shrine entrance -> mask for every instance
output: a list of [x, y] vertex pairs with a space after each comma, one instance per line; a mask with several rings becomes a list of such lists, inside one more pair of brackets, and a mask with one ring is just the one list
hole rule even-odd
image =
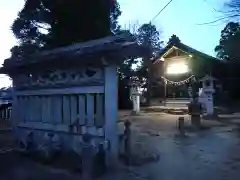
[[167, 85], [166, 92], [166, 98], [174, 98], [172, 99], [179, 98], [189, 98], [188, 90], [188, 86], [184, 84], [185, 85], [175, 86], [177, 85], [173, 85], [169, 84], [171, 85]]
[[164, 77], [161, 78], [164, 80], [164, 84], [165, 88], [164, 87], [165, 95], [165, 99], [187, 99], [191, 98], [192, 94], [192, 84], [196, 82], [195, 76], [193, 75], [191, 75], [191, 76], [183, 80], [179, 81], [172, 81]]
[[151, 76], [152, 90], [151, 92], [152, 104], [161, 106], [168, 103], [164, 103], [166, 102], [173, 101], [179, 103], [190, 101], [192, 96], [195, 96], [195, 93], [199, 92], [199, 88], [201, 88], [202, 84], [200, 81], [199, 83], [195, 80], [195, 76], [198, 79], [205, 76], [206, 74], [213, 75], [217, 72], [215, 67], [221, 65], [220, 61], [215, 58], [197, 50], [181, 42], [179, 38], [174, 34], [170, 39], [167, 45], [158, 55], [153, 61], [151, 72]]

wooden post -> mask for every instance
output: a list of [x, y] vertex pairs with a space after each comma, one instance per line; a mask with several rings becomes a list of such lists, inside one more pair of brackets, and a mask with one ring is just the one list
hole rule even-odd
[[108, 150], [106, 154], [106, 160], [107, 166], [115, 168], [117, 166], [118, 162], [119, 143], [118, 142], [118, 130], [117, 123], [118, 115], [117, 94], [117, 68], [114, 66], [107, 66], [109, 67], [105, 67], [105, 137], [109, 142], [109, 146]]
[[164, 102], [166, 106], [167, 93], [167, 84], [165, 80], [164, 81]]
[[184, 122], [184, 117], [179, 117], [178, 120], [178, 126], [180, 133], [180, 134], [184, 136], [185, 135]]

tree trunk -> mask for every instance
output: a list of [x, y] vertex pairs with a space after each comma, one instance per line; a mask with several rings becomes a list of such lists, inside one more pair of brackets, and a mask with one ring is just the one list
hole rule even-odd
[[145, 58], [145, 62], [148, 62], [146, 63], [147, 65], [147, 88], [146, 101], [146, 105], [149, 106], [151, 105], [151, 100], [152, 90], [151, 92], [152, 88], [152, 83], [151, 68], [151, 62], [149, 58]]
[[149, 81], [151, 81], [149, 77], [147, 84], [147, 91], [146, 100], [146, 104], [147, 106], [151, 106], [151, 82]]

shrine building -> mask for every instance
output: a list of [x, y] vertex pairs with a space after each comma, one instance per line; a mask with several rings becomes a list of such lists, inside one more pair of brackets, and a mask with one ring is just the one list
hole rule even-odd
[[170, 39], [167, 45], [153, 60], [150, 69], [151, 97], [151, 101], [157, 100], [158, 101], [169, 99], [189, 99], [190, 97], [189, 91], [195, 90], [196, 92], [202, 85], [200, 79], [207, 75], [211, 76], [215, 78], [214, 85], [216, 91], [216, 95], [220, 93], [222, 87], [221, 84], [221, 79], [222, 75], [226, 72], [225, 62], [197, 50], [181, 42], [177, 36], [173, 35]]

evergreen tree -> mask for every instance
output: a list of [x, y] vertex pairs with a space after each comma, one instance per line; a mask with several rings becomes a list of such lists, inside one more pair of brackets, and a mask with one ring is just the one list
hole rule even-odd
[[217, 55], [220, 59], [232, 61], [240, 61], [240, 54], [239, 50], [240, 44], [240, 25], [239, 23], [231, 22], [226, 25], [226, 26], [221, 32], [221, 37], [219, 43], [220, 44], [216, 46], [215, 50], [217, 54]]
[[181, 43], [180, 38], [179, 40], [179, 36], [178, 38], [174, 33], [170, 38], [167, 44], [168, 46], [177, 45]]
[[84, 0], [60, 0], [56, 1], [42, 0], [26, 0], [23, 8], [19, 13], [12, 25], [12, 31], [19, 42], [19, 45], [12, 48], [12, 57], [23, 57], [27, 54], [30, 54], [39, 50], [46, 49], [50, 49], [81, 42], [104, 37], [112, 34], [119, 28], [117, 20], [121, 13], [119, 5], [115, 0], [98, 0], [94, 1]]
[[149, 48], [151, 53], [153, 53], [149, 56], [154, 56], [158, 53], [157, 52], [161, 50], [163, 41], [160, 40], [160, 33], [157, 29], [156, 26], [150, 23], [146, 24], [143, 24], [137, 31], [137, 39], [138, 43]]
[[146, 79], [147, 85], [147, 92], [146, 94], [147, 104], [150, 105], [151, 91], [152, 84], [151, 69], [152, 62], [151, 61], [152, 57], [155, 57], [157, 54], [162, 48], [163, 41], [160, 40], [160, 33], [156, 28], [156, 26], [150, 23], [146, 24], [144, 24], [138, 29], [137, 34], [137, 39], [138, 43], [148, 48], [149, 48], [149, 50], [150, 54], [143, 58], [140, 68], [141, 68], [138, 74], [139, 79], [143, 81]]

